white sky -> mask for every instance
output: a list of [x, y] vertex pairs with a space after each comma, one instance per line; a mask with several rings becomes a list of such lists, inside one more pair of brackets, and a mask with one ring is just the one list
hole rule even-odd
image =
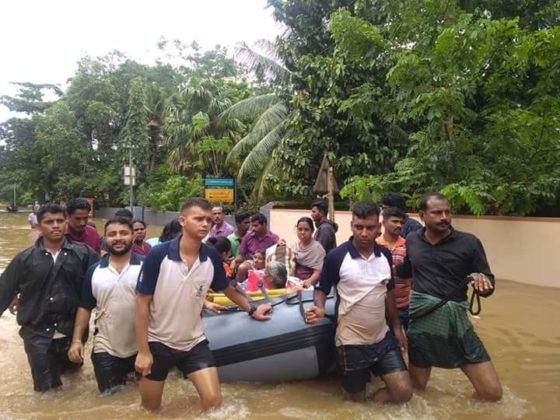
[[[211, 49], [217, 44], [226, 45], [231, 53], [236, 42], [244, 41], [250, 44], [261, 38], [272, 39], [281, 32], [281, 27], [273, 20], [271, 9], [266, 9], [266, 0], [53, 0], [0, 0], [0, 95], [12, 95], [15, 91], [8, 82], [19, 81], [60, 84], [64, 89], [66, 80], [73, 75], [78, 59], [84, 55], [99, 56], [116, 49], [142, 62], [149, 63], [157, 48], [156, 43], [162, 36], [169, 40], [179, 39], [186, 45], [196, 40], [204, 49]], [[0, 122], [12, 116], [4, 106], [0, 105]]]

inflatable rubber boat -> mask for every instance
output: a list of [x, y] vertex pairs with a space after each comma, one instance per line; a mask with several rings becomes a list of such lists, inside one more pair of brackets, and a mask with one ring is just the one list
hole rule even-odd
[[[334, 311], [333, 299], [327, 299], [325, 318], [312, 326], [304, 322], [303, 311], [313, 304], [313, 291], [305, 291], [279, 296], [271, 296], [268, 300], [274, 306], [271, 319], [263, 322], [254, 320], [242, 311], [234, 310], [217, 315], [205, 310], [203, 316], [204, 330], [217, 363], [221, 381], [277, 382], [313, 379], [333, 369], [335, 358], [334, 336], [335, 328], [332, 318]], [[254, 301], [256, 305], [267, 300]]]

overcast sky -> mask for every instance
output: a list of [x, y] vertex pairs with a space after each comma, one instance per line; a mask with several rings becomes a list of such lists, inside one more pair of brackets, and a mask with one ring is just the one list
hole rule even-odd
[[[9, 82], [15, 81], [27, 81], [37, 83], [55, 83], [65, 87], [65, 81], [74, 73], [78, 59], [84, 55], [99, 56], [115, 49], [119, 50], [142, 62], [150, 63], [156, 49], [156, 43], [162, 36], [169, 40], [179, 39], [187, 45], [196, 40], [204, 49], [210, 49], [219, 44], [227, 46], [231, 52], [234, 44], [239, 41], [250, 43], [262, 38], [272, 39], [281, 32], [280, 26], [273, 20], [271, 10], [266, 8], [266, 0], [61, 0], [0, 0], [0, 95], [15, 93]], [[0, 104], [0, 123], [11, 116], [7, 109]]]

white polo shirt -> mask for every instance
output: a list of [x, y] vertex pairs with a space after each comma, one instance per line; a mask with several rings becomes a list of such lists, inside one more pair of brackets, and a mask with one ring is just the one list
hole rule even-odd
[[136, 285], [142, 265], [143, 257], [133, 253], [129, 262], [120, 273], [109, 265], [109, 255], [105, 255], [98, 263], [90, 267], [85, 277], [80, 303], [81, 307], [91, 311], [95, 308], [95, 332], [93, 340], [93, 353], [106, 352], [116, 357], [124, 358], [132, 356], [137, 353], [137, 348], [134, 323], [135, 317], [135, 293]]
[[229, 284], [224, 270], [222, 258], [214, 248], [201, 244], [198, 258], [189, 270], [187, 266], [181, 259], [179, 249], [181, 236], [171, 241], [160, 244], [154, 247], [146, 257], [137, 285], [137, 293], [154, 296], [150, 305], [150, 311], [148, 331], [148, 341], [161, 343], [176, 350], [187, 351], [205, 339], [201, 317], [202, 308], [209, 288], [218, 291], [225, 289]]
[[394, 289], [391, 266], [391, 254], [386, 248], [375, 244], [371, 255], [367, 258], [363, 257], [353, 245], [351, 239], [331, 251], [326, 257], [322, 272], [316, 288], [321, 290], [328, 295], [333, 285], [336, 289], [337, 297], [336, 308], [337, 316], [336, 345], [359, 345], [374, 344], [382, 340], [387, 333], [388, 328], [385, 316], [385, 298], [388, 290]]

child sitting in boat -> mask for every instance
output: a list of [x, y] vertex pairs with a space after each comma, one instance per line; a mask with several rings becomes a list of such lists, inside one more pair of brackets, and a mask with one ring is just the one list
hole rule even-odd
[[261, 250], [256, 252], [253, 257], [253, 267], [248, 271], [247, 280], [241, 284], [245, 290], [250, 291], [259, 291], [258, 282], [263, 281], [265, 269], [265, 251]]

